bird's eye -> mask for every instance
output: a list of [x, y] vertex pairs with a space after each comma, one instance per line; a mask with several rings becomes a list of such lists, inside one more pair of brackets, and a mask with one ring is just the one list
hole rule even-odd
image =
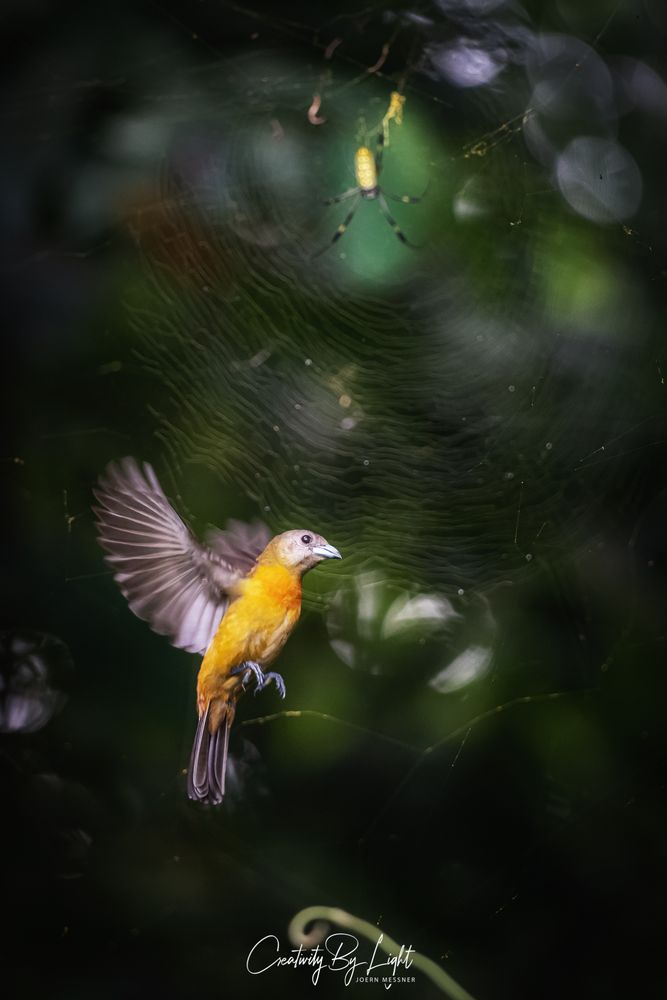
[[313, 541], [312, 536], [308, 534], [304, 534], [301, 538], [301, 542], [306, 545], [310, 544]]

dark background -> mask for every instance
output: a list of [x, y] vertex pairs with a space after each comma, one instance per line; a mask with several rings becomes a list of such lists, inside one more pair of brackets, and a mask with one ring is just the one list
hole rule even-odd
[[[666, 459], [664, 308], [665, 14], [660, 3], [443, 3], [414, 7], [340, 4], [321, 12], [305, 5], [23, 3], [5, 6], [1, 250], [6, 359], [4, 473], [11, 511], [4, 545], [0, 760], [3, 789], [3, 985], [11, 997], [254, 995], [284, 989], [298, 996], [313, 990], [306, 970], [275, 970], [254, 980], [244, 969], [248, 950], [264, 934], [277, 934], [288, 951], [287, 924], [301, 907], [340, 906], [437, 961], [479, 1000], [499, 998], [665, 996], [661, 914], [665, 892], [665, 683]], [[127, 454], [152, 461], [170, 496], [197, 531], [231, 517], [262, 518], [276, 531], [302, 524], [324, 533], [346, 558], [306, 578], [304, 619], [279, 660], [288, 695], [282, 706], [273, 689], [242, 703], [232, 744], [232, 790], [223, 808], [205, 811], [186, 801], [183, 772], [194, 727], [196, 658], [174, 649], [129, 612], [95, 546], [91, 489], [108, 460]], [[417, 250], [399, 244], [374, 203], [362, 203], [343, 240], [315, 260], [346, 213], [321, 201], [350, 187], [353, 149], [374, 139], [393, 89], [406, 95], [403, 124], [391, 123], [381, 182], [391, 192], [427, 195], [418, 206], [390, 205]], [[341, 978], [325, 973], [316, 989], [325, 997], [344, 994]], [[433, 997], [437, 990], [420, 976], [395, 991]], [[307, 123], [312, 94], [321, 93], [324, 125]], [[312, 713], [251, 723], [284, 708]]]

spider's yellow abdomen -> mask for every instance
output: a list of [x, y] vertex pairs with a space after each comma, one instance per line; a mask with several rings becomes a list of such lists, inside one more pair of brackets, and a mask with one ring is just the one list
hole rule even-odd
[[374, 157], [370, 150], [366, 146], [359, 147], [355, 154], [355, 174], [357, 185], [364, 191], [373, 190], [377, 185], [377, 171]]

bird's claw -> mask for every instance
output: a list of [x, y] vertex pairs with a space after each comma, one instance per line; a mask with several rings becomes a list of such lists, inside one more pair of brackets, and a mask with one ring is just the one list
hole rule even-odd
[[277, 688], [280, 697], [284, 699], [286, 694], [286, 690], [284, 681], [281, 675], [276, 672], [271, 672], [264, 674], [264, 681], [262, 687], [264, 687], [269, 684], [271, 680], [273, 680]]
[[252, 661], [247, 661], [232, 671], [232, 675], [243, 673], [242, 682], [244, 687], [248, 680], [250, 675], [254, 675], [257, 690], [261, 690], [264, 684], [264, 675], [259, 664]]
[[264, 673], [259, 665], [253, 661], [246, 661], [241, 665], [233, 670], [232, 674], [243, 673], [242, 682], [244, 688], [252, 674], [256, 682], [255, 695], [265, 687], [273, 680], [276, 685], [279, 694], [281, 698], [285, 698], [286, 689], [284, 681], [281, 675], [276, 672], [272, 672]]

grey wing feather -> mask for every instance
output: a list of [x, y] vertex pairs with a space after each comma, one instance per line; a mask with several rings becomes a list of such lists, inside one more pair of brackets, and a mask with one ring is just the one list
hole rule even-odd
[[258, 555], [262, 552], [270, 540], [271, 534], [266, 525], [260, 521], [255, 521], [251, 524], [232, 519], [227, 521], [225, 532], [215, 528], [210, 529], [206, 536], [206, 541], [210, 548], [224, 561], [237, 566], [245, 573], [249, 572], [254, 565]]
[[134, 459], [127, 457], [117, 464], [111, 463], [101, 477], [95, 490], [98, 539], [114, 572], [114, 577], [134, 613], [148, 622], [155, 631], [168, 636], [174, 645], [191, 652], [204, 652], [209, 646], [229, 603], [229, 593], [253, 565], [247, 561], [247, 537], [241, 532], [240, 558], [235, 558], [234, 537], [226, 539], [225, 533], [216, 532], [225, 542], [221, 546], [210, 547], [200, 544], [173, 508], [163, 491], [152, 467], [145, 462], [142, 470]]

